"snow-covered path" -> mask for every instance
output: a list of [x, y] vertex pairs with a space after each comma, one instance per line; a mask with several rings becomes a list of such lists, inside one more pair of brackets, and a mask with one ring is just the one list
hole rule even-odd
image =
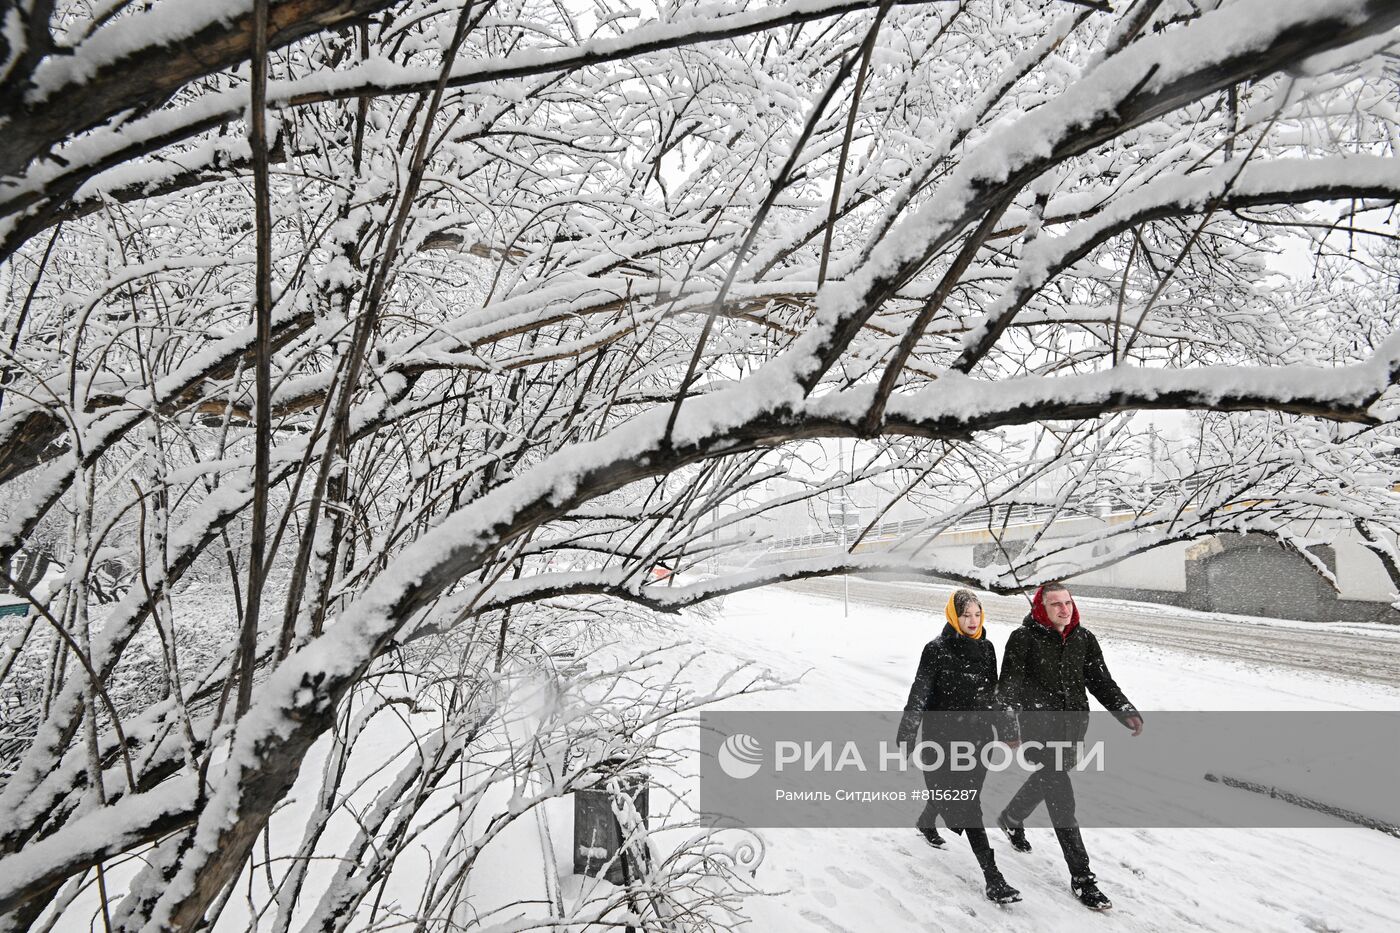
[[[1066, 872], [1052, 833], [1031, 829], [1032, 853], [1016, 854], [999, 836], [992, 839], [1006, 878], [1023, 891], [1023, 903], [999, 908], [984, 899], [977, 865], [963, 841], [952, 836], [946, 850], [929, 850], [911, 830], [764, 830], [768, 854], [755, 880], [774, 895], [747, 901], [753, 931], [998, 930], [1108, 930], [1391, 931], [1400, 929], [1395, 880], [1400, 874], [1400, 840], [1360, 827], [1316, 830], [1085, 830], [1085, 838], [1103, 889], [1116, 902], [1114, 911], [1094, 916], [1068, 895]], [[695, 645], [706, 649], [706, 663], [718, 672], [739, 660], [755, 662], [783, 678], [802, 678], [791, 690], [741, 698], [730, 705], [747, 709], [896, 709], [902, 706], [921, 646], [939, 630], [946, 590], [932, 589], [933, 612], [852, 604], [847, 618], [840, 601], [780, 588], [732, 595], [714, 620], [693, 619]], [[1400, 688], [1117, 638], [1104, 627], [1099, 632], [1111, 670], [1130, 697], [1144, 710], [1400, 710]], [[1000, 648], [1019, 619], [989, 603], [989, 635]], [[1400, 646], [1382, 631], [1375, 636], [1386, 653]], [[1290, 627], [1260, 625], [1260, 635]]]

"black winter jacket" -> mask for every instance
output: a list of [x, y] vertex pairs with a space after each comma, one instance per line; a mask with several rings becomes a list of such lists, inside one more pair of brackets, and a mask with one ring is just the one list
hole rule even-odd
[[[1088, 726], [1088, 692], [1122, 722], [1140, 714], [1118, 686], [1109, 672], [1097, 639], [1081, 623], [1066, 638], [1027, 615], [1022, 625], [1010, 634], [1006, 645], [998, 688], [999, 698], [1006, 707], [1017, 712], [1066, 711], [1079, 714], [1067, 717], [1024, 717], [1021, 724], [1024, 739], [1082, 741]], [[1047, 724], [1043, 728], [1030, 725], [1031, 721]]]
[[[966, 723], [959, 727], [956, 717], [937, 717], [941, 732], [951, 730], [958, 733], [955, 737], [980, 742], [991, 741], [991, 724], [1003, 729], [1004, 714], [985, 715], [989, 711], [1000, 711], [997, 690], [997, 664], [995, 647], [984, 638], [969, 638], [959, 633], [951, 624], [945, 623], [944, 630], [924, 647], [899, 727], [897, 740], [902, 744], [912, 743], [918, 735], [923, 712], [970, 712], [982, 714], [965, 717]], [[936, 741], [934, 736], [924, 735], [924, 741]]]

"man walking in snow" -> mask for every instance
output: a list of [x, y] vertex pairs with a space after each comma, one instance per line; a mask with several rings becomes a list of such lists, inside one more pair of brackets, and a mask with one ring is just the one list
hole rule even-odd
[[[1080, 624], [1079, 612], [1066, 585], [1054, 582], [1043, 585], [1034, 593], [1031, 612], [1007, 640], [998, 688], [1003, 704], [1016, 712], [1037, 714], [1021, 718], [1021, 741], [1042, 743], [1040, 748], [1027, 748], [1026, 759], [1041, 766], [1026, 781], [996, 820], [1018, 852], [1031, 851], [1022, 822], [1044, 800], [1071, 875], [1071, 889], [1079, 900], [1091, 909], [1104, 910], [1113, 905], [1097, 887], [1076, 819], [1074, 794], [1069, 772], [1076, 764], [1076, 751], [1087, 733], [1089, 717], [1086, 689], [1137, 736], [1143, 730], [1143, 719], [1110, 675], [1096, 637]], [[1049, 742], [1072, 742], [1067, 754], [1056, 756]]]

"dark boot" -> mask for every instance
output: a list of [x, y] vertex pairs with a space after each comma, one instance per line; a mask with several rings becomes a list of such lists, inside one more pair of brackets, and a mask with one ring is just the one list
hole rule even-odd
[[937, 849], [945, 848], [946, 842], [935, 827], [918, 827], [919, 831], [928, 845]]
[[1100, 911], [1107, 910], [1112, 907], [1111, 901], [1098, 889], [1094, 874], [1089, 874], [1072, 878], [1071, 883], [1071, 890], [1079, 901], [1091, 910]]
[[984, 879], [986, 883], [985, 892], [988, 899], [998, 904], [1007, 904], [1021, 901], [1020, 891], [1008, 884], [997, 868], [994, 866], [984, 870]]
[[1020, 823], [1011, 820], [1006, 811], [1002, 811], [997, 818], [997, 824], [1005, 833], [1016, 851], [1021, 852], [1029, 852], [1033, 849], [1026, 836], [1024, 828]]
[[997, 866], [994, 853], [990, 846], [985, 830], [978, 828], [966, 830], [975, 855], [984, 874], [986, 896], [992, 901], [999, 904], [1015, 903], [1021, 900], [1020, 892], [1009, 884], [1002, 875]]

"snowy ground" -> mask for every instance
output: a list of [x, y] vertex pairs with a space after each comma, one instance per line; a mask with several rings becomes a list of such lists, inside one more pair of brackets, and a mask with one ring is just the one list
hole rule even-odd
[[[1023, 903], [996, 907], [982, 897], [980, 875], [970, 850], [956, 837], [943, 851], [928, 850], [911, 830], [764, 830], [768, 851], [755, 881], [775, 894], [745, 903], [753, 931], [980, 930], [1119, 930], [1390, 931], [1400, 929], [1395, 879], [1400, 876], [1400, 840], [1365, 828], [1313, 830], [1085, 830], [1085, 837], [1102, 887], [1116, 903], [1109, 914], [1092, 915], [1071, 898], [1058, 846], [1049, 830], [1031, 830], [1032, 854], [1017, 854], [999, 837], [993, 839], [1004, 874], [1023, 892]], [[852, 604], [846, 617], [841, 601], [774, 588], [731, 596], [713, 620], [691, 620], [696, 647], [706, 648], [705, 667], [717, 673], [738, 660], [756, 662], [783, 678], [802, 678], [791, 690], [743, 698], [730, 705], [746, 709], [896, 709], [902, 706], [921, 646], [941, 628], [944, 590], [934, 613]], [[1389, 686], [1102, 637], [1110, 668], [1129, 696], [1144, 710], [1400, 710], [1400, 690]], [[992, 613], [988, 633], [999, 649], [1018, 620]], [[1390, 633], [1376, 632], [1378, 652], [1400, 650]], [[1093, 628], [1092, 601], [1085, 600], [1086, 624]]]
[[[753, 881], [764, 893], [744, 900], [748, 931], [984, 931], [1112, 929], [1138, 931], [1223, 930], [1369, 933], [1400, 930], [1395, 878], [1400, 875], [1400, 840], [1360, 827], [1318, 830], [1085, 830], [1085, 836], [1101, 885], [1116, 904], [1109, 914], [1092, 915], [1070, 897], [1058, 848], [1050, 831], [1030, 829], [1033, 853], [1015, 854], [998, 833], [992, 836], [1003, 872], [1025, 899], [1008, 907], [993, 906], [983, 897], [980, 872], [965, 842], [951, 835], [944, 851], [929, 850], [911, 829], [761, 830], [766, 852]], [[934, 612], [852, 602], [847, 616], [841, 601], [778, 587], [730, 596], [721, 606], [684, 614], [673, 628], [654, 630], [614, 649], [620, 657], [679, 642], [671, 660], [691, 659], [684, 677], [703, 693], [739, 664], [764, 669], [793, 687], [740, 697], [723, 705], [735, 709], [897, 709], [902, 707], [921, 646], [941, 628], [946, 589], [925, 588]], [[1144, 710], [1400, 710], [1400, 688], [1119, 638], [1100, 630], [1110, 669], [1131, 698]], [[574, 915], [581, 902], [618, 895], [617, 888], [572, 873], [572, 797], [550, 800], [493, 840], [466, 882], [469, 902], [457, 919], [465, 925], [551, 925], [551, 917]], [[393, 773], [414, 737], [396, 718], [382, 716], [350, 761], [348, 787], [363, 783], [350, 802], [361, 808]], [[695, 832], [681, 825], [697, 791], [693, 772], [653, 790], [651, 828], [663, 854]], [[319, 744], [288, 804], [274, 822], [271, 849], [279, 855], [294, 852], [309, 817], [326, 743]], [[413, 911], [445, 827], [400, 858], [384, 904], [386, 912]], [[989, 636], [1000, 648], [1018, 620], [1015, 602], [989, 601]], [[258, 905], [230, 904], [219, 929], [241, 929], [267, 899], [259, 894]], [[329, 845], [352, 837], [356, 824], [342, 808], [325, 831]], [[1400, 651], [1400, 632], [1371, 630], [1377, 654]], [[313, 864], [307, 891], [316, 891], [336, 867], [330, 860]], [[109, 884], [123, 885], [137, 867], [135, 861], [108, 872]], [[101, 929], [94, 909], [84, 901], [74, 913], [91, 921], [73, 929]], [[482, 806], [485, 814], [510, 806], [503, 787]], [[685, 728], [671, 734], [672, 746], [683, 750], [699, 730]], [[1242, 625], [1279, 631], [1296, 627], [1253, 620]], [[1094, 621], [1097, 600], [1081, 600], [1090, 629]], [[1332, 627], [1314, 626], [1307, 633], [1326, 640]], [[463, 827], [470, 834], [482, 830], [480, 816]], [[1140, 608], [1115, 604], [1124, 613]]]

